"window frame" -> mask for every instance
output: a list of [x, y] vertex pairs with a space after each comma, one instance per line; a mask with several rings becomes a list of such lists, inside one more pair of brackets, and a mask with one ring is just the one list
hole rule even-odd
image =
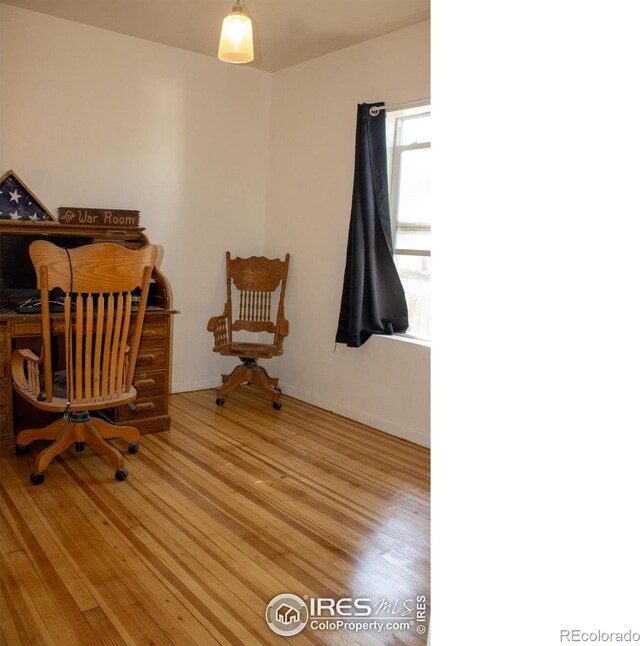
[[[398, 231], [422, 231], [431, 234], [431, 222], [426, 224], [418, 223], [399, 223], [400, 178], [402, 162], [402, 154], [407, 151], [431, 148], [431, 141], [406, 144], [397, 144], [401, 139], [403, 124], [410, 119], [423, 118], [425, 114], [430, 118], [431, 114], [431, 105], [429, 99], [404, 106], [399, 106], [392, 108], [387, 108], [387, 117], [394, 120], [393, 127], [387, 129], [387, 135], [389, 182], [389, 197], [392, 234], [393, 252], [394, 256], [408, 256], [431, 257], [431, 249], [414, 249], [396, 246]], [[423, 342], [430, 343], [430, 339], [407, 332], [397, 336]]]

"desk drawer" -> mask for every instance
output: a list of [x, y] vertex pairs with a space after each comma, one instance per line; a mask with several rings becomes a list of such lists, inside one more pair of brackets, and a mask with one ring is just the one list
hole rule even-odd
[[149, 372], [149, 371], [165, 369], [167, 361], [167, 349], [163, 346], [158, 347], [147, 348], [139, 348], [136, 364], [136, 372]]
[[152, 345], [163, 344], [167, 336], [167, 323], [166, 319], [156, 320], [158, 319], [153, 319], [149, 320], [145, 320], [141, 334], [141, 346], [148, 346]]
[[140, 393], [135, 401], [136, 409], [132, 410], [125, 406], [121, 408], [121, 412], [119, 418], [125, 420], [134, 420], [140, 418], [156, 416], [166, 413], [168, 408], [168, 399], [166, 393], [149, 396], [141, 396]]
[[9, 407], [9, 399], [11, 396], [12, 391], [11, 390], [11, 385], [7, 383], [3, 383], [0, 389], [0, 411], [5, 412]]
[[[163, 341], [167, 335], [167, 320], [152, 320], [144, 322], [141, 334], [141, 343], [149, 340], [151, 341], [157, 339]], [[63, 319], [58, 319], [52, 321], [52, 330], [54, 334], [62, 334], [65, 330], [65, 324]], [[39, 324], [28, 322], [26, 323], [16, 323], [15, 326], [22, 325], [31, 326], [38, 325], [38, 335], [40, 332]], [[133, 334], [136, 319], [132, 319], [129, 333]], [[95, 320], [91, 327], [95, 332]]]
[[7, 324], [3, 322], [0, 325], [0, 354], [10, 354], [11, 350], [11, 342], [10, 337], [7, 333], [8, 329]]
[[134, 373], [133, 384], [137, 391], [139, 396], [154, 394], [165, 391], [167, 386], [167, 375], [166, 371], [156, 371], [148, 372], [144, 370], [139, 370]]
[[42, 330], [40, 320], [36, 321], [17, 321], [13, 323], [14, 336], [42, 336]]
[[0, 444], [2, 455], [7, 455], [14, 445], [14, 440], [13, 433], [9, 425], [9, 414], [4, 411], [4, 409], [0, 411]]

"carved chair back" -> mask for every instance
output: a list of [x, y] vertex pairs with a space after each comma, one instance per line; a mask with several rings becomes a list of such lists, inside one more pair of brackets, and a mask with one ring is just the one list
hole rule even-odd
[[284, 317], [284, 302], [289, 260], [289, 254], [282, 260], [262, 257], [238, 258], [232, 259], [228, 251], [226, 255], [227, 273], [227, 307], [229, 312], [230, 334], [234, 331], [265, 332], [276, 334], [280, 322]]

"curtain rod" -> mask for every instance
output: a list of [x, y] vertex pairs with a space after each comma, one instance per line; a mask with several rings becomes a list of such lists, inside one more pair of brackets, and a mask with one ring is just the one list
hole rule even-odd
[[422, 106], [430, 103], [430, 99], [426, 98], [424, 99], [420, 99], [391, 106], [382, 105], [380, 106], [373, 106], [369, 111], [371, 116], [377, 116], [381, 110], [392, 111], [407, 109], [414, 107]]

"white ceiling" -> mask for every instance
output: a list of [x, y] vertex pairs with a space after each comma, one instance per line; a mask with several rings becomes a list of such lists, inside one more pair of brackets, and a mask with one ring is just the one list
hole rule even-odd
[[[244, 0], [245, 9], [252, 19], [254, 32], [255, 60], [248, 65], [263, 70], [273, 72], [422, 21], [430, 18], [430, 0]], [[6, 3], [58, 17], [216, 57], [221, 22], [236, 0], [1, 0]]]

